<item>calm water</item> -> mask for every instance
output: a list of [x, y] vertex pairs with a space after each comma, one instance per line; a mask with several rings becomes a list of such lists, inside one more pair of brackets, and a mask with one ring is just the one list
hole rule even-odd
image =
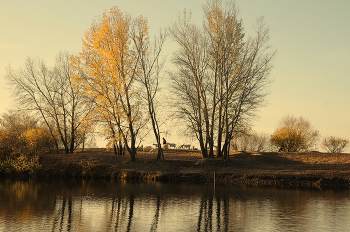
[[98, 180], [90, 181], [31, 181], [0, 180], [0, 231], [174, 231], [178, 232], [183, 231], [350, 231], [350, 191], [295, 190], [285, 189], [218, 186], [214, 189], [213, 184], [204, 185], [186, 184], [170, 184], [152, 183], [148, 184], [132, 183], [116, 183]]

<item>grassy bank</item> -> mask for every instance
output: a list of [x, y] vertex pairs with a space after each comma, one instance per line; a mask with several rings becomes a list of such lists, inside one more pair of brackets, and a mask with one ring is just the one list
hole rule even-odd
[[350, 186], [350, 154], [310, 153], [256, 153], [234, 152], [227, 161], [220, 158], [210, 159], [202, 159], [200, 152], [184, 150], [165, 150], [165, 160], [156, 160], [156, 153], [139, 152], [135, 162], [131, 162], [129, 156], [117, 156], [104, 149], [90, 149], [83, 152], [78, 151], [73, 154], [48, 154], [40, 157], [39, 163], [32, 172], [24, 170], [0, 169], [1, 176], [30, 176], [40, 178], [99, 178], [132, 179], [146, 181], [180, 181], [213, 182], [215, 173], [215, 183], [228, 183], [249, 185], [272, 186], [311, 187], [333, 188]]

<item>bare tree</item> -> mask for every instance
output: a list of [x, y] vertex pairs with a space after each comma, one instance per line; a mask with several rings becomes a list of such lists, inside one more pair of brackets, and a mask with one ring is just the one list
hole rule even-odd
[[57, 153], [60, 144], [63, 145], [66, 154], [72, 153], [77, 146], [82, 142], [82, 139], [86, 133], [92, 130], [90, 118], [91, 107], [79, 93], [79, 90], [73, 89], [70, 77], [74, 74], [70, 66], [70, 55], [66, 52], [60, 52], [57, 56], [54, 68], [50, 68], [40, 59], [35, 60], [30, 58], [26, 59], [25, 67], [21, 69], [15, 70], [8, 66], [6, 77], [10, 86], [13, 88], [15, 97], [17, 102], [21, 108], [37, 114], [49, 130], [51, 136], [55, 142]]
[[176, 97], [177, 116], [185, 121], [188, 128], [191, 131], [195, 134], [199, 142], [203, 157], [208, 158], [207, 149], [209, 139], [208, 116], [207, 98], [206, 97], [209, 81], [207, 73], [207, 38], [202, 36], [202, 31], [195, 25], [191, 23], [190, 17], [185, 10], [183, 17], [180, 17], [178, 22], [174, 23], [170, 29], [170, 36], [180, 45], [180, 49], [173, 55], [173, 62], [178, 70], [176, 73], [171, 73], [173, 91]]
[[158, 151], [157, 158], [158, 159], [164, 158], [164, 156], [161, 144], [160, 131], [159, 115], [157, 113], [157, 105], [156, 96], [159, 91], [160, 73], [164, 62], [161, 61], [159, 57], [164, 43], [166, 38], [166, 34], [161, 32], [160, 31], [159, 37], [154, 40], [154, 43], [150, 44], [149, 39], [147, 34], [142, 34], [139, 36], [137, 36], [138, 33], [133, 30], [132, 34], [133, 41], [135, 45], [140, 66], [140, 71], [138, 74], [138, 80], [143, 86], [142, 90], [143, 94], [142, 96], [146, 103], [153, 132], [157, 143], [157, 147]]
[[253, 151], [258, 152], [269, 151], [270, 149], [270, 145], [269, 136], [265, 134], [252, 131], [250, 131], [246, 133], [241, 133], [235, 134], [233, 135], [233, 139], [231, 141], [231, 145], [235, 150], [248, 151]]
[[272, 67], [272, 59], [275, 54], [267, 44], [269, 37], [269, 30], [265, 25], [262, 18], [258, 19], [255, 29], [256, 37], [246, 37], [243, 31], [242, 21], [238, 17], [238, 11], [236, 6], [233, 2], [225, 1], [225, 5], [219, 0], [208, 1], [204, 8], [204, 26], [201, 28], [191, 23], [191, 17], [185, 11], [183, 16], [170, 27], [170, 36], [181, 46], [172, 59], [177, 68], [177, 72], [170, 74], [173, 81], [173, 88], [178, 100], [177, 109], [178, 116], [186, 121], [188, 126], [198, 138], [201, 148], [203, 157], [213, 157], [214, 138], [217, 138], [218, 156], [222, 154], [227, 158], [230, 148], [230, 142], [235, 133], [243, 131], [250, 119], [258, 108], [262, 106], [266, 93], [265, 89], [269, 82], [268, 78]]
[[114, 147], [113, 148], [114, 154], [117, 155], [124, 155], [125, 153], [125, 147], [123, 144], [123, 139], [121, 134], [117, 126], [114, 125], [112, 121], [107, 118], [103, 118], [98, 121], [103, 129], [102, 133], [99, 134], [104, 135], [108, 142], [106, 146], [108, 148]]
[[329, 152], [332, 153], [341, 153], [349, 144], [349, 140], [333, 136], [331, 136], [324, 138], [324, 140], [322, 142], [322, 148], [323, 148]]

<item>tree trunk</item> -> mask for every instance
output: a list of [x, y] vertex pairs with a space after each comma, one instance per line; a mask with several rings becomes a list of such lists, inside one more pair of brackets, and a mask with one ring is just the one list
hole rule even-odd
[[82, 152], [84, 152], [85, 144], [85, 132], [84, 134], [82, 144]]
[[118, 153], [116, 143], [117, 142], [113, 141], [113, 146], [114, 154], [117, 155], [118, 155]]
[[225, 142], [223, 146], [223, 158], [226, 159], [227, 159], [228, 155], [227, 150], [228, 145], [227, 147], [227, 142], [225, 138]]
[[160, 143], [158, 143], [158, 150], [157, 159], [159, 159], [163, 158], [164, 161], [164, 155], [163, 150]]
[[219, 124], [218, 122], [219, 128], [217, 142], [217, 157], [221, 157], [222, 155], [221, 145], [222, 143], [222, 137], [223, 127], [221, 125], [221, 115], [222, 117], [221, 112], [220, 110], [219, 119]]
[[199, 136], [200, 137], [199, 140], [201, 149], [202, 157], [204, 158], [208, 158], [207, 149], [204, 144], [203, 137], [201, 133]]
[[72, 133], [71, 137], [70, 146], [69, 153], [73, 153], [74, 152], [75, 138], [74, 133]]
[[64, 143], [65, 154], [69, 154], [69, 149], [67, 143]]
[[125, 151], [125, 145], [124, 147], [122, 143], [119, 139], [118, 151], [118, 155], [124, 155]]

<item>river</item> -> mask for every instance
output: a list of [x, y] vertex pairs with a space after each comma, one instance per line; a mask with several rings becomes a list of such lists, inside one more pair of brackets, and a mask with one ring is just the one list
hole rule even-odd
[[316, 231], [350, 231], [350, 190], [290, 189], [216, 185], [210, 184], [176, 183], [144, 183], [114, 182], [103, 180], [87, 180], [65, 181], [51, 180], [43, 181], [33, 180], [27, 181], [6, 179], [0, 181], [0, 231], [170, 231]]

